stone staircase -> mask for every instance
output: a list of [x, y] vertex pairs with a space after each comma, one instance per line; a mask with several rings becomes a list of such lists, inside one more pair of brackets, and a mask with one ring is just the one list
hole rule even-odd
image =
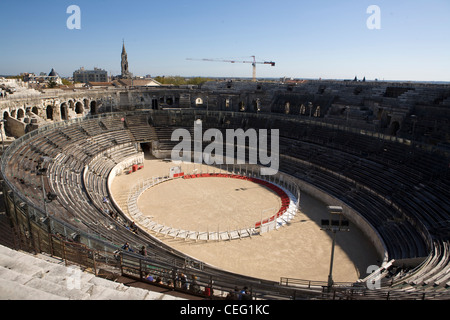
[[77, 266], [66, 266], [62, 260], [41, 254], [36, 255], [14, 250], [4, 246], [0, 246], [0, 300], [173, 300], [184, 299], [179, 297], [135, 287], [127, 286], [122, 283], [100, 278], [91, 273], [83, 271]]

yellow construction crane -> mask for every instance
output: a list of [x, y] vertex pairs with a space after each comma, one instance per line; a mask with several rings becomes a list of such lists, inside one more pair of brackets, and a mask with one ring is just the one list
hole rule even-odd
[[260, 62], [256, 61], [256, 60], [255, 56], [251, 56], [253, 59], [253, 61], [246, 61], [232, 60], [212, 59], [197, 59], [187, 58], [187, 60], [205, 61], [220, 62], [239, 63], [250, 63], [252, 64], [253, 72], [253, 76], [252, 78], [255, 83], [256, 81], [256, 64], [270, 64], [271, 66], [275, 66], [275, 62], [269, 61]]

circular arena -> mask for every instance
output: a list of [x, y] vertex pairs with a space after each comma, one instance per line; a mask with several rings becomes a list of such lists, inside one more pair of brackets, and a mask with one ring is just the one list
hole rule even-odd
[[[196, 279], [201, 288], [212, 288], [218, 299], [236, 287], [249, 287], [254, 299], [448, 299], [450, 282], [449, 255], [449, 152], [430, 144], [402, 138], [398, 127], [389, 127], [390, 132], [383, 134], [368, 127], [361, 128], [345, 116], [341, 123], [324, 117], [324, 104], [315, 115], [284, 110], [287, 98], [294, 105], [292, 88], [281, 99], [278, 95], [270, 110], [261, 109], [259, 103], [253, 104], [250, 89], [244, 104], [234, 103], [236, 110], [222, 110], [220, 103], [190, 108], [175, 106], [160, 107], [150, 99], [152, 108], [127, 108], [102, 104], [102, 93], [87, 101], [83, 110], [71, 119], [60, 119], [53, 113], [49, 122], [15, 139], [3, 153], [1, 169], [6, 210], [23, 247], [34, 252], [48, 252], [92, 269], [98, 274], [120, 270], [121, 275], [142, 281], [149, 274], [164, 281], [177, 279], [176, 275], [185, 274], [191, 283]], [[178, 142], [171, 139], [172, 131], [182, 128], [191, 131], [196, 120], [202, 120], [203, 129], [279, 129], [279, 171], [273, 176], [259, 176], [260, 165], [232, 163], [212, 166], [193, 162], [178, 164], [170, 161], [170, 153]], [[333, 235], [322, 222], [330, 217], [329, 207], [340, 207], [349, 231], [337, 232], [332, 281], [328, 279]], [[137, 90], [144, 103], [150, 93]], [[186, 291], [190, 290], [181, 286], [175, 290]], [[47, 115], [37, 109], [35, 115]], [[132, 252], [122, 246], [129, 243]], [[226, 94], [219, 90], [218, 99]], [[169, 101], [180, 101], [181, 96]], [[257, 108], [242, 108], [253, 105]]]
[[[218, 235], [214, 235], [219, 240], [224, 232], [219, 226], [241, 225], [233, 230], [228, 227], [224, 239], [233, 239], [236, 235], [241, 238], [243, 233], [249, 236], [253, 233], [247, 231], [258, 227], [262, 224], [278, 218], [287, 211], [290, 200], [285, 191], [266, 181], [250, 177], [240, 175], [221, 173], [183, 174], [181, 178], [162, 184], [153, 185], [139, 196], [138, 207], [156, 220], [164, 220], [171, 225], [176, 225], [173, 232], [178, 232], [177, 237], [186, 238], [194, 231], [181, 232], [180, 228], [191, 230], [206, 230], [217, 224]], [[270, 217], [261, 218], [264, 212], [274, 214]], [[206, 238], [210, 239], [209, 231]], [[198, 236], [201, 231], [197, 231]]]

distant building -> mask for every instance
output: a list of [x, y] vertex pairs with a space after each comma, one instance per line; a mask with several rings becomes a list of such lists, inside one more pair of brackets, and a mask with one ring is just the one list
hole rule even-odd
[[55, 82], [58, 85], [62, 85], [62, 80], [58, 73], [52, 68], [49, 74], [48, 75], [42, 72], [41, 72], [39, 76], [37, 76], [33, 73], [28, 73], [24, 74], [24, 81], [29, 83], [32, 84], [42, 84], [46, 85], [47, 84], [51, 81]]
[[94, 68], [94, 70], [86, 70], [82, 67], [78, 70], [76, 70], [73, 74], [73, 81], [76, 82], [84, 83], [95, 82], [108, 82], [108, 76], [107, 71], [104, 70], [99, 68]]

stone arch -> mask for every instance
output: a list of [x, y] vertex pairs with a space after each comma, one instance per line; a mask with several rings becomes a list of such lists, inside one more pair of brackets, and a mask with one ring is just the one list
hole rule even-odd
[[239, 104], [239, 111], [240, 111], [242, 112], [246, 110], [245, 102], [244, 101], [240, 101]]
[[8, 119], [10, 115], [9, 115], [8, 111], [4, 111], [3, 114], [3, 118], [4, 120]]
[[17, 119], [23, 119], [25, 117], [25, 113], [23, 109], [21, 108], [17, 110]]
[[260, 112], [261, 109], [260, 104], [260, 99], [258, 99], [260, 98], [256, 99], [252, 101], [253, 111], [257, 113]]
[[65, 102], [61, 104], [60, 108], [60, 112], [61, 120], [68, 120], [69, 117], [68, 116], [69, 112], [68, 114], [68, 109], [67, 102], [66, 104]]
[[83, 101], [84, 107], [84, 109], [89, 109], [89, 101], [86, 97]]
[[306, 108], [304, 104], [301, 104], [300, 109], [300, 113], [301, 115], [305, 115], [306, 113]]
[[158, 110], [159, 108], [159, 103], [157, 98], [152, 98], [152, 110]]
[[46, 118], [50, 120], [53, 120], [53, 106], [49, 105], [46, 108]]
[[76, 102], [75, 106], [75, 110], [76, 114], [82, 114], [84, 111], [83, 104], [79, 101], [77, 102]]
[[396, 136], [400, 128], [400, 123], [398, 121], [393, 121], [391, 124], [390, 128], [391, 134], [391, 135]]
[[39, 115], [39, 111], [38, 107], [34, 106], [33, 108], [32, 106], [31, 112], [35, 114], [35, 115]]
[[314, 106], [312, 102], [308, 102], [309, 115], [311, 118], [313, 108]]
[[316, 117], [320, 117], [320, 114], [321, 110], [320, 106], [317, 106], [313, 116]]
[[69, 100], [68, 102], [69, 104], [69, 108], [73, 110], [74, 110], [75, 106], [75, 104], [73, 100]]
[[97, 112], [97, 101], [93, 100], [90, 103], [90, 110], [91, 114], [96, 114]]
[[290, 101], [286, 102], [284, 108], [284, 112], [285, 114], [289, 114], [290, 112], [290, 102], [288, 102]]
[[195, 100], [195, 106], [198, 107], [202, 107], [204, 103], [203, 99], [201, 97], [197, 97]]

